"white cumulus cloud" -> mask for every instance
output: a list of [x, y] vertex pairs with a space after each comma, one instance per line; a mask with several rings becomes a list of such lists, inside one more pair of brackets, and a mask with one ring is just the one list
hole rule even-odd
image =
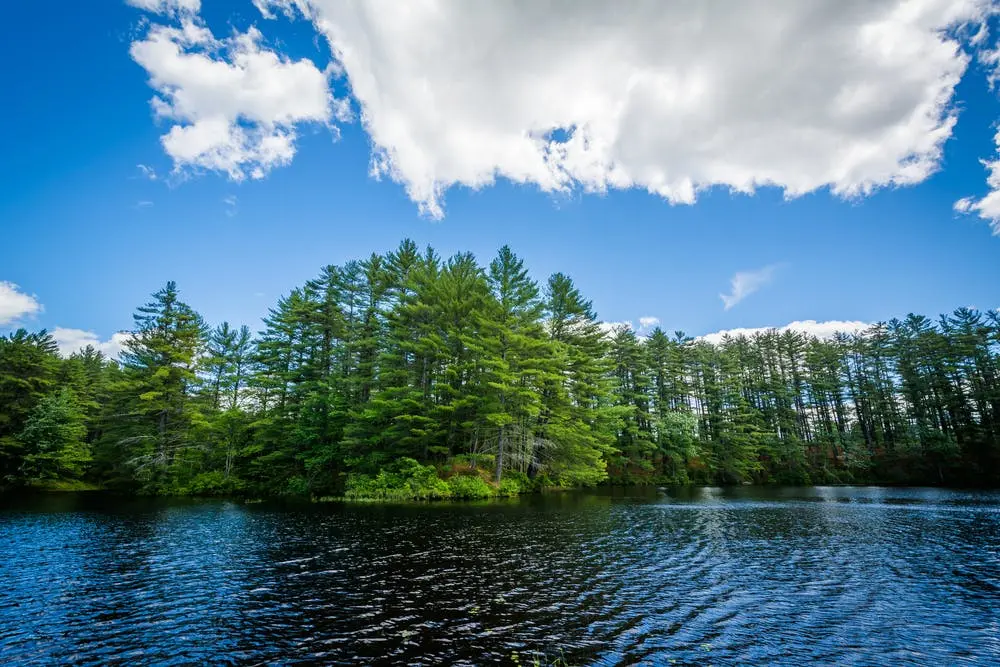
[[773, 330], [780, 332], [791, 330], [807, 334], [820, 339], [829, 339], [839, 332], [851, 334], [867, 329], [872, 324], [860, 321], [844, 321], [832, 320], [826, 321], [805, 320], [801, 321], [795, 321], [781, 327], [737, 328], [719, 331], [698, 337], [700, 339], [715, 344], [719, 343], [726, 337], [748, 336]]
[[23, 292], [19, 286], [11, 282], [5, 281], [0, 281], [0, 326], [9, 325], [24, 317], [34, 315], [42, 311], [42, 306], [35, 296]]
[[[424, 212], [440, 218], [444, 191], [455, 184], [479, 188], [501, 177], [552, 192], [641, 188], [675, 203], [693, 203], [701, 191], [716, 185], [745, 194], [772, 185], [792, 198], [824, 187], [843, 197], [861, 196], [879, 187], [920, 183], [938, 168], [942, 149], [957, 119], [952, 96], [970, 61], [959, 40], [972, 44], [992, 6], [990, 0], [887, 0], [642, 2], [614, 3], [582, 1], [530, 2], [440, 0], [400, 3], [387, 0], [253, 0], [266, 18], [299, 10], [326, 36], [361, 109], [363, 122], [373, 144], [372, 173], [399, 181]], [[224, 146], [235, 141], [221, 127], [212, 132]], [[175, 45], [179, 38], [168, 34], [161, 40]]]
[[260, 32], [255, 28], [218, 40], [197, 16], [181, 15], [179, 25], [151, 25], [143, 38], [131, 43], [130, 56], [149, 73], [149, 85], [159, 93], [151, 101], [157, 115], [175, 122], [161, 140], [177, 171], [199, 169], [223, 172], [233, 179], [262, 178], [271, 168], [289, 163], [295, 153], [296, 127], [303, 123], [331, 124], [335, 118], [346, 119], [347, 105], [330, 94], [328, 75], [308, 59], [292, 60], [265, 46]]
[[725, 310], [729, 310], [748, 296], [767, 284], [771, 282], [779, 265], [769, 265], [757, 270], [742, 272], [737, 272], [731, 279], [731, 288], [729, 294], [720, 294]]
[[107, 340], [101, 340], [97, 334], [91, 331], [72, 328], [56, 327], [51, 333], [57, 344], [61, 355], [67, 357], [76, 352], [82, 350], [89, 345], [101, 352], [106, 356], [113, 359], [117, 358], [130, 334], [126, 332], [116, 332]]
[[659, 318], [652, 316], [645, 316], [639, 318], [639, 324], [641, 329], [645, 330], [654, 328], [660, 324]]

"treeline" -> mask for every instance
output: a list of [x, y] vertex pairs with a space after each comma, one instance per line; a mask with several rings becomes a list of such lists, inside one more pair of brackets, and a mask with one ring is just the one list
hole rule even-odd
[[859, 483], [999, 484], [1000, 474], [1000, 316], [962, 308], [936, 322], [914, 315], [825, 341], [789, 330], [724, 339], [719, 345], [656, 329], [645, 339], [624, 326], [608, 331], [568, 276], [556, 273], [540, 286], [506, 246], [485, 268], [469, 253], [445, 259], [406, 240], [393, 252], [330, 267], [277, 303], [258, 334], [224, 323], [211, 329], [169, 283], [134, 314], [135, 326], [118, 361], [89, 348], [62, 359], [50, 334], [20, 330], [0, 338], [0, 485], [75, 488], [89, 485], [145, 493], [230, 493], [365, 497], [480, 497], [554, 486], [590, 485], [606, 481], [644, 484]]

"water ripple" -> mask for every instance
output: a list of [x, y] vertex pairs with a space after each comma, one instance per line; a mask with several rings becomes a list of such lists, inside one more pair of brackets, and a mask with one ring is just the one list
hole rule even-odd
[[872, 488], [691, 490], [663, 496], [565, 495], [486, 505], [288, 507], [215, 501], [124, 501], [90, 496], [35, 499], [0, 511], [0, 660], [3, 664], [354, 664], [378, 661], [414, 665], [503, 663], [563, 660], [571, 664], [832, 664], [853, 665], [1000, 664], [1000, 495], [921, 489]]

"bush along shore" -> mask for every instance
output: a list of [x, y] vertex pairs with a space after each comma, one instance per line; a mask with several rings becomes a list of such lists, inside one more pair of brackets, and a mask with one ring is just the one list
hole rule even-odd
[[790, 330], [704, 338], [604, 323], [570, 277], [557, 272], [539, 283], [506, 246], [485, 265], [466, 252], [445, 259], [406, 240], [392, 251], [324, 269], [277, 301], [254, 334], [248, 326], [208, 325], [170, 281], [134, 312], [132, 328], [113, 337], [121, 352], [112, 359], [92, 346], [66, 353], [49, 332], [20, 329], [0, 336], [0, 487], [66, 490], [100, 488], [139, 494], [335, 497], [384, 500], [504, 497], [541, 489], [616, 484], [865, 484], [1000, 485], [1000, 313], [963, 308], [933, 320], [916, 314], [876, 324], [864, 330], [818, 338]]
[[542, 481], [537, 483], [520, 473], [508, 473], [498, 484], [492, 479], [491, 470], [484, 468], [473, 468], [457, 464], [446, 471], [446, 477], [442, 477], [437, 467], [422, 465], [412, 458], [403, 458], [394, 465], [382, 470], [375, 476], [357, 473], [348, 475], [342, 498], [348, 500], [369, 501], [456, 500], [480, 500], [501, 497], [510, 497], [544, 488]]

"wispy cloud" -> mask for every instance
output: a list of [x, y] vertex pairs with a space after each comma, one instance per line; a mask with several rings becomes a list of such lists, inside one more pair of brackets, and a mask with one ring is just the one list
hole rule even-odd
[[162, 14], [170, 14], [185, 15], [198, 12], [200, 8], [200, 0], [126, 0], [126, 4], [147, 11]]
[[158, 179], [158, 176], [154, 168], [148, 166], [143, 164], [137, 164], [136, 166], [139, 171], [143, 177], [154, 181]]
[[229, 217], [234, 217], [238, 212], [238, 200], [237, 196], [233, 195], [227, 195], [222, 201], [226, 206], [226, 215]]
[[[1000, 236], [1000, 130], [994, 134], [993, 140], [996, 150], [992, 158], [979, 160], [987, 172], [986, 179], [988, 192], [980, 197], [967, 196], [956, 201], [953, 206], [955, 212], [963, 214], [976, 214], [988, 222], [994, 235]], [[1000, 44], [991, 48], [982, 48], [978, 53], [978, 59], [987, 71], [989, 86], [993, 90], [1000, 81]], [[989, 34], [985, 22], [979, 31], [971, 41], [972, 45], [981, 45]]]
[[153, 206], [153, 202], [148, 200], [141, 200], [135, 203], [134, 209], [135, 208], [139, 210], [149, 208]]
[[737, 272], [731, 279], [731, 289], [729, 294], [720, 294], [725, 310], [729, 310], [747, 297], [772, 281], [776, 271], [780, 268], [781, 264], [771, 264], [760, 269], [751, 271]]

